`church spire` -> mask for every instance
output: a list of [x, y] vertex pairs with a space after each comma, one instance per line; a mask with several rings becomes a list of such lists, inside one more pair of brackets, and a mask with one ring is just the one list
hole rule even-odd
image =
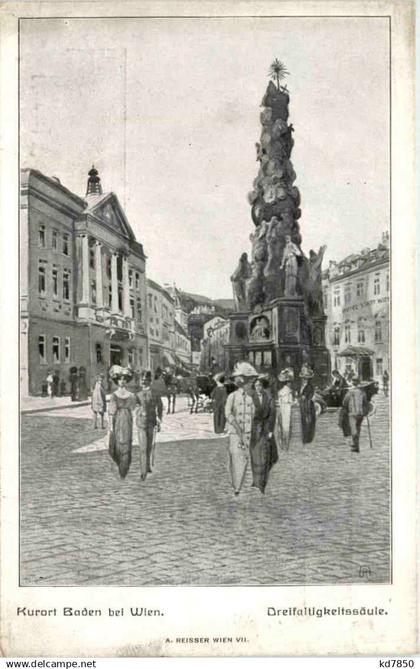
[[91, 169], [88, 173], [88, 177], [87, 186], [86, 196], [93, 195], [102, 195], [102, 187], [100, 181], [100, 177], [98, 176], [98, 172], [96, 168], [95, 168], [93, 164]]

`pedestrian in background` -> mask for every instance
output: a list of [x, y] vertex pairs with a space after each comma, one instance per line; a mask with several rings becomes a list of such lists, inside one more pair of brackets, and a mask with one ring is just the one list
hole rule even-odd
[[252, 385], [258, 375], [254, 367], [249, 363], [244, 361], [236, 364], [232, 375], [238, 388], [227, 397], [225, 412], [229, 435], [229, 465], [232, 484], [235, 496], [239, 495], [245, 475], [250, 455], [249, 451], [251, 440], [252, 425], [255, 411], [255, 406], [252, 391]]
[[303, 443], [311, 443], [314, 439], [316, 423], [316, 416], [315, 405], [313, 401], [314, 392], [314, 388], [311, 380], [314, 375], [313, 371], [308, 365], [304, 364], [300, 372], [301, 384], [298, 395], [301, 416], [302, 430], [302, 439]]
[[133, 428], [133, 417], [132, 413], [136, 406], [136, 396], [126, 388], [127, 383], [132, 379], [132, 371], [114, 364], [109, 372], [111, 379], [119, 386], [111, 395], [108, 407], [109, 423], [109, 452], [112, 459], [117, 465], [121, 479], [125, 478], [129, 470], [132, 454]]
[[102, 373], [96, 376], [95, 384], [92, 391], [91, 402], [92, 410], [94, 414], [94, 429], [97, 429], [98, 416], [100, 416], [101, 428], [104, 429], [104, 415], [106, 411], [106, 395], [104, 385], [104, 375]]
[[385, 370], [382, 377], [383, 385], [383, 391], [385, 396], [388, 396], [389, 386], [389, 375], [387, 371], [388, 370]]
[[282, 385], [277, 395], [277, 401], [276, 420], [274, 432], [276, 441], [278, 448], [287, 451], [289, 448], [291, 437], [291, 428], [292, 408], [295, 403], [294, 391], [292, 385], [294, 377], [294, 373], [292, 368], [285, 368], [279, 373], [278, 380]]
[[59, 372], [58, 370], [54, 370], [53, 375], [53, 387], [52, 392], [53, 390], [53, 396], [58, 397], [60, 396], [60, 379]]
[[53, 386], [54, 380], [53, 371], [49, 370], [46, 378], [47, 388], [47, 394], [49, 398], [53, 398]]
[[217, 434], [222, 434], [225, 430], [226, 421], [225, 414], [225, 406], [227, 398], [227, 392], [224, 384], [225, 378], [223, 374], [220, 373], [215, 375], [214, 380], [217, 384], [211, 393], [211, 398], [213, 402], [213, 414], [214, 432]]
[[86, 401], [88, 398], [88, 389], [86, 377], [86, 370], [84, 367], [80, 367], [78, 377], [78, 384], [77, 397], [79, 401]]
[[[255, 407], [252, 428], [250, 448], [251, 464], [253, 482], [252, 487], [259, 489], [262, 494], [264, 494], [270, 470], [273, 465], [278, 459], [277, 451], [273, 435], [275, 420], [276, 417], [274, 403], [270, 394], [264, 386], [264, 380], [259, 378], [255, 381], [253, 398]], [[265, 383], [268, 384], [267, 378]]]
[[360, 452], [360, 444], [359, 446], [361, 426], [363, 419], [368, 413], [368, 402], [366, 392], [359, 387], [359, 378], [355, 377], [352, 380], [352, 386], [347, 392], [343, 400], [342, 410], [340, 413], [340, 425], [342, 428], [344, 436], [351, 436], [351, 448], [352, 452]]
[[71, 400], [72, 401], [77, 401], [78, 385], [78, 372], [77, 367], [71, 367], [69, 371], [70, 390]]
[[135, 433], [133, 443], [139, 445], [140, 457], [140, 472], [142, 482], [146, 479], [148, 473], [152, 473], [152, 453], [156, 436], [156, 432], [160, 431], [163, 412], [163, 405], [161, 397], [153, 393], [151, 389], [151, 375], [144, 378], [143, 386], [136, 395], [135, 422]]

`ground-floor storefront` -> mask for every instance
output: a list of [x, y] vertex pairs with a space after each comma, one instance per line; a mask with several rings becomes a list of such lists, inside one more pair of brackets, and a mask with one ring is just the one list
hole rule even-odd
[[331, 356], [332, 368], [337, 370], [345, 377], [351, 375], [359, 377], [363, 380], [372, 379], [381, 383], [384, 372], [390, 373], [390, 356], [388, 344], [379, 343], [371, 348], [356, 346], [348, 346], [344, 349], [331, 351]]
[[99, 324], [59, 322], [41, 318], [37, 318], [26, 323], [22, 331], [21, 350], [21, 384], [22, 394], [37, 395], [45, 394], [47, 377], [51, 371], [55, 379], [54, 390], [55, 394], [64, 395], [70, 394], [70, 373], [84, 369], [87, 387], [91, 388], [97, 374], [104, 373], [107, 379], [110, 366], [116, 364], [127, 366], [140, 373], [146, 369], [148, 358], [147, 341], [146, 337], [137, 333], [133, 335], [127, 331], [116, 328], [111, 329]]

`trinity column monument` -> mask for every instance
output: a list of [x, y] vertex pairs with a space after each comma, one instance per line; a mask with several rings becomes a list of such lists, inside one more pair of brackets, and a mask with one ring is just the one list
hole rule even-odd
[[323, 305], [321, 278], [322, 260], [326, 247], [322, 246], [317, 253], [311, 249], [308, 257], [302, 249], [302, 237], [299, 222], [301, 218], [301, 200], [299, 190], [294, 184], [296, 176], [291, 160], [294, 126], [288, 123], [289, 113], [289, 91], [279, 83], [287, 73], [283, 64], [276, 59], [269, 72], [276, 83], [270, 81], [262, 101], [260, 142], [256, 146], [259, 170], [249, 197], [253, 230], [250, 235], [251, 257], [245, 251], [240, 256], [237, 267], [231, 277], [235, 303], [235, 313], [230, 314], [230, 337], [226, 349], [226, 359], [230, 370], [238, 360], [248, 360], [261, 372], [278, 372], [285, 367], [292, 367], [297, 377], [303, 363], [310, 364], [315, 372], [314, 381], [323, 386], [327, 381], [330, 369], [329, 353], [325, 345], [325, 315]]

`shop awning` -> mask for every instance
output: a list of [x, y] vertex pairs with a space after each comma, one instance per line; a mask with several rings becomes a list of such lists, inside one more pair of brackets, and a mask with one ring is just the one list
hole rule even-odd
[[340, 357], [365, 357], [374, 355], [374, 351], [366, 347], [358, 347], [350, 345], [345, 349], [337, 354]]
[[168, 366], [176, 366], [176, 363], [173, 357], [170, 352], [165, 352], [162, 357], [163, 364], [164, 364]]

